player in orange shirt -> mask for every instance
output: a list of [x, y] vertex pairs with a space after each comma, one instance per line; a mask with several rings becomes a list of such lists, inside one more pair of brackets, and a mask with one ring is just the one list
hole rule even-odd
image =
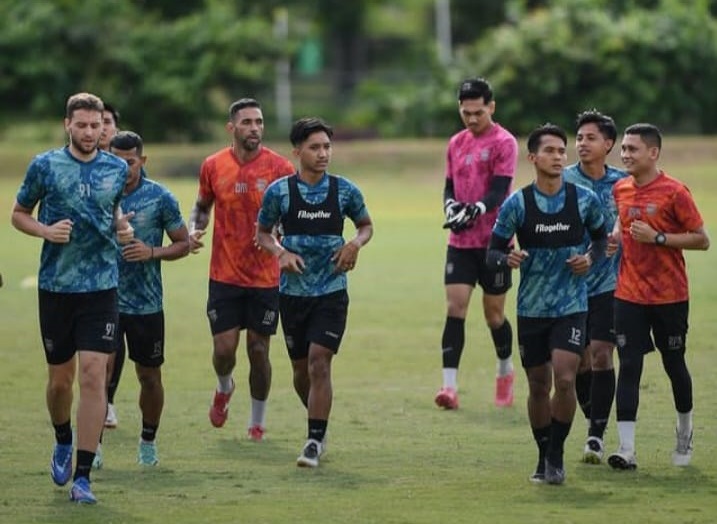
[[616, 393], [617, 423], [620, 443], [619, 450], [608, 457], [608, 462], [614, 469], [635, 469], [637, 465], [635, 455], [635, 430], [644, 355], [657, 347], [661, 354], [663, 366], [671, 382], [677, 415], [676, 446], [672, 459], [675, 466], [688, 466], [692, 453], [692, 382], [685, 360], [689, 300], [686, 268], [682, 250], [708, 250], [710, 242], [702, 218], [687, 187], [657, 167], [662, 139], [659, 129], [650, 124], [634, 124], [626, 129], [621, 146], [621, 158], [630, 177], [620, 180], [612, 190], [619, 213], [607, 253], [613, 255], [620, 241], [623, 248], [619, 267], [614, 307], [616, 336], [620, 363]]
[[252, 98], [242, 98], [230, 106], [227, 128], [233, 139], [231, 145], [206, 158], [201, 166], [198, 198], [190, 216], [190, 246], [194, 254], [203, 246], [202, 238], [208, 225], [212, 206], [215, 210], [207, 310], [213, 341], [213, 365], [219, 382], [209, 412], [209, 418], [214, 427], [223, 427], [228, 415], [228, 404], [235, 387], [233, 375], [241, 330], [246, 329], [246, 349], [250, 364], [249, 377], [251, 400], [251, 415], [248, 427], [248, 437], [256, 441], [263, 440], [265, 429], [265, 409], [271, 382], [271, 366], [269, 358], [269, 339], [276, 331], [278, 320], [278, 292], [279, 268], [276, 258], [257, 247], [254, 241], [256, 220], [265, 188], [275, 180], [296, 171], [292, 163], [277, 153], [262, 145], [264, 122], [260, 104]]

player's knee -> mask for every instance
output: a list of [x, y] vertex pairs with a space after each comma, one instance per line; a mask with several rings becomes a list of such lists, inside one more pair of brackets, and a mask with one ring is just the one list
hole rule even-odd
[[592, 369], [599, 371], [611, 369], [614, 367], [613, 358], [613, 346], [611, 343], [603, 342], [594, 342], [591, 347]]
[[137, 376], [141, 387], [146, 390], [154, 390], [162, 387], [161, 375], [160, 368], [156, 368], [138, 367]]

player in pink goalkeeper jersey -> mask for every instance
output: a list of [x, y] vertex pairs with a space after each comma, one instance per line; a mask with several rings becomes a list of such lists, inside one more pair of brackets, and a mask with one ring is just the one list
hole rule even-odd
[[457, 372], [465, 341], [465, 321], [472, 293], [477, 283], [481, 287], [484, 318], [490, 330], [498, 361], [495, 394], [495, 405], [505, 407], [513, 404], [512, 328], [504, 313], [506, 294], [512, 283], [510, 271], [503, 268], [495, 270], [486, 267], [486, 251], [499, 207], [509, 193], [517, 166], [518, 148], [515, 137], [492, 119], [495, 107], [491, 86], [484, 78], [471, 78], [463, 81], [458, 89], [459, 113], [466, 128], [450, 138], [447, 153], [444, 197], [445, 227], [451, 230], [448, 242], [444, 279], [446, 292], [447, 315], [442, 337], [443, 385], [435, 397], [436, 405], [446, 409], [458, 409]]

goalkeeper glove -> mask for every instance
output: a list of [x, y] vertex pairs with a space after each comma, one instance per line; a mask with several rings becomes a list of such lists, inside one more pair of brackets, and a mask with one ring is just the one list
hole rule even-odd
[[464, 211], [466, 204], [456, 201], [452, 199], [447, 199], [444, 205], [445, 221], [443, 225], [443, 229], [450, 228], [452, 224], [456, 223], [456, 221], [460, 221]]
[[474, 224], [477, 218], [485, 212], [485, 205], [480, 201], [473, 204], [463, 204], [461, 210], [457, 213], [455, 215], [451, 221], [447, 221], [443, 228], [450, 228], [454, 233], [458, 233], [467, 229], [471, 228]]

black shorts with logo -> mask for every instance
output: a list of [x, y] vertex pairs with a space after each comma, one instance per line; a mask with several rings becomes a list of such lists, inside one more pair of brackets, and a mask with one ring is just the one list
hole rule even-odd
[[481, 248], [458, 248], [448, 245], [444, 277], [444, 284], [466, 284], [474, 287], [477, 282], [485, 293], [491, 295], [503, 295], [512, 287], [512, 270], [507, 266], [495, 269], [489, 268], [486, 262], [487, 249]]
[[131, 360], [144, 367], [156, 368], [161, 366], [164, 362], [164, 340], [165, 336], [164, 325], [164, 313], [161, 311], [156, 313], [143, 315], [119, 314], [119, 345], [124, 351], [125, 343]]
[[689, 301], [675, 303], [655, 305], [646, 305], [615, 299], [615, 324], [618, 353], [623, 351], [649, 353], [657, 347], [662, 353], [672, 351], [685, 351], [688, 328]]
[[276, 333], [279, 316], [278, 312], [279, 306], [278, 288], [257, 288], [243, 287], [209, 280], [209, 296], [207, 306], [207, 314], [210, 324], [211, 334], [215, 335], [234, 328], [251, 330], [262, 335], [272, 335]]
[[329, 294], [313, 297], [294, 296], [284, 294], [280, 294], [280, 307], [282, 327], [289, 356], [293, 360], [307, 358], [310, 343], [320, 344], [337, 354], [346, 327], [349, 299], [347, 291], [343, 290]]
[[615, 343], [614, 314], [614, 293], [612, 291], [600, 294], [588, 298], [588, 315], [587, 320], [588, 338], [586, 342], [593, 340], [605, 341]]
[[585, 338], [587, 313], [583, 312], [560, 317], [550, 318], [517, 317], [517, 326], [519, 349], [523, 367], [528, 368], [539, 366], [551, 361], [553, 349], [560, 349], [582, 355], [585, 345]]
[[109, 354], [114, 352], [117, 344], [117, 330], [118, 318], [117, 289], [83, 293], [61, 293], [38, 289], [38, 296], [40, 328], [47, 363], [54, 365], [62, 364], [70, 360], [77, 351], [83, 350]]

